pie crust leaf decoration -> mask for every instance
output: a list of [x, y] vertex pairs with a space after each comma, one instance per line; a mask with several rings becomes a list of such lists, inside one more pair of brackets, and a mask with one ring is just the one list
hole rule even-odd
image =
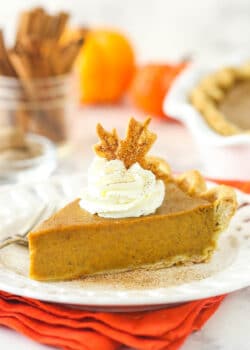
[[120, 140], [115, 129], [109, 132], [104, 129], [101, 124], [97, 124], [97, 133], [100, 139], [100, 142], [94, 146], [94, 150], [98, 156], [111, 160], [117, 159], [122, 161], [127, 169], [133, 164], [137, 162], [145, 169], [152, 171], [157, 177], [166, 179], [171, 173], [169, 165], [163, 160], [159, 158], [147, 155], [147, 154], [157, 137], [153, 132], [149, 131], [148, 126], [151, 119], [147, 118], [143, 123], [138, 122], [132, 117], [129, 122], [125, 139]]
[[145, 162], [145, 157], [148, 152], [157, 138], [156, 134], [153, 133], [148, 130], [148, 126], [150, 122], [150, 118], [147, 118], [144, 123], [140, 123], [133, 118], [130, 118], [126, 136], [124, 140], [121, 140], [117, 151], [117, 158], [123, 161], [126, 167], [129, 168], [133, 164], [137, 162], [143, 166]]
[[107, 159], [108, 160], [113, 160], [117, 158], [116, 154], [119, 143], [119, 139], [117, 134], [116, 129], [114, 129], [110, 132], [106, 131], [102, 126], [102, 125], [98, 123], [96, 129], [98, 135], [101, 141], [96, 145], [94, 147], [96, 154]]

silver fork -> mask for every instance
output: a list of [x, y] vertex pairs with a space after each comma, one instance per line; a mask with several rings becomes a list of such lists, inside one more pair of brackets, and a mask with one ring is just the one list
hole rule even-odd
[[56, 211], [56, 205], [52, 206], [53, 207], [45, 205], [38, 213], [24, 230], [12, 236], [7, 237], [1, 241], [0, 242], [0, 249], [12, 244], [15, 243], [27, 246], [28, 245], [28, 241], [27, 236], [30, 231], [42, 221], [47, 218], [51, 215]]

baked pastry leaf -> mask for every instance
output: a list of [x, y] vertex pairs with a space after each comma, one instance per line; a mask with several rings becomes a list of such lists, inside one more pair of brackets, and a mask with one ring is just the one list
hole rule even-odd
[[142, 123], [131, 118], [129, 122], [125, 138], [120, 140], [115, 129], [110, 132], [106, 131], [101, 124], [97, 124], [97, 133], [100, 139], [100, 142], [94, 146], [94, 151], [99, 156], [111, 160], [118, 159], [122, 161], [127, 169], [133, 164], [137, 162], [145, 169], [152, 171], [158, 178], [164, 178], [168, 177], [170, 168], [165, 161], [163, 167], [163, 160], [159, 160], [159, 158], [148, 156], [147, 154], [156, 140], [157, 138], [156, 134], [152, 132], [147, 128], [151, 120], [149, 117]]
[[117, 134], [116, 129], [114, 129], [110, 132], [106, 131], [100, 123], [98, 123], [96, 129], [96, 131], [100, 139], [100, 143], [96, 144], [94, 147], [95, 152], [101, 157], [103, 157], [107, 159], [107, 160], [111, 160], [116, 159], [116, 154], [119, 143], [119, 139]]

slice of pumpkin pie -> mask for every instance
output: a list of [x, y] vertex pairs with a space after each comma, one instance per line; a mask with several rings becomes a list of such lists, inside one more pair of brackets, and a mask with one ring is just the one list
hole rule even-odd
[[81, 191], [80, 197], [52, 216], [29, 234], [30, 266], [30, 277], [37, 280], [65, 280], [108, 271], [128, 270], [139, 268], [160, 268], [180, 264], [207, 262], [216, 248], [219, 233], [227, 227], [236, 209], [236, 200], [234, 190], [224, 185], [207, 190], [205, 181], [198, 171], [189, 171], [177, 177], [173, 176], [167, 163], [160, 159], [146, 155], [156, 138], [155, 134], [148, 130], [149, 118], [143, 124], [131, 119], [125, 139], [120, 140], [115, 130], [108, 132], [100, 125], [96, 126], [101, 142], [95, 146], [96, 155], [89, 169], [87, 187]]

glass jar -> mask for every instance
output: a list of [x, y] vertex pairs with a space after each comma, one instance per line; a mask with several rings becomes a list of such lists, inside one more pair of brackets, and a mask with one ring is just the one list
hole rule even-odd
[[7, 77], [0, 77], [0, 126], [20, 126], [24, 131], [39, 134], [45, 136], [57, 144], [63, 144], [67, 141], [68, 133], [67, 117], [70, 112], [72, 104], [70, 98], [72, 95], [72, 75], [43, 78], [34, 80], [23, 80]]

